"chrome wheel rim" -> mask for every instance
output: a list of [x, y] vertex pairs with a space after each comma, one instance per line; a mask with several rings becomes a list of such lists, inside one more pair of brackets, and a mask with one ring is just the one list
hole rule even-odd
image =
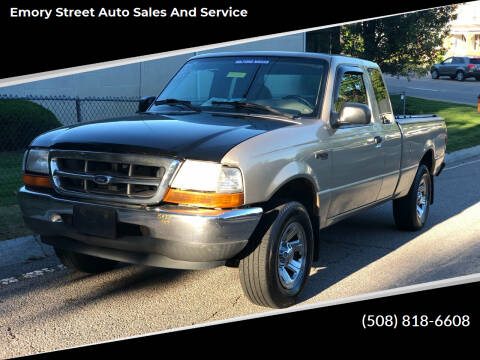
[[433, 78], [437, 78], [438, 76], [438, 72], [437, 71], [433, 71], [432, 74]]
[[289, 289], [293, 288], [302, 280], [306, 264], [306, 258], [305, 254], [306, 248], [306, 236], [303, 227], [297, 222], [293, 222], [286, 227], [281, 236], [278, 254], [278, 273], [281, 284], [284, 288]]
[[458, 72], [457, 74], [457, 78], [458, 80], [462, 80], [463, 78], [463, 73], [462, 72]]
[[416, 209], [417, 215], [421, 222], [423, 223], [425, 219], [426, 213], [428, 206], [427, 186], [425, 180], [422, 178], [419, 185], [417, 190], [417, 194]]

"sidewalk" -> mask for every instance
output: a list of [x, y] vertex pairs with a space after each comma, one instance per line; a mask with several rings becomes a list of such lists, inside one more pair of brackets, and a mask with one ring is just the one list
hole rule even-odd
[[480, 145], [473, 147], [456, 151], [452, 153], [446, 155], [445, 160], [447, 166], [451, 163], [463, 161], [476, 156], [480, 155]]

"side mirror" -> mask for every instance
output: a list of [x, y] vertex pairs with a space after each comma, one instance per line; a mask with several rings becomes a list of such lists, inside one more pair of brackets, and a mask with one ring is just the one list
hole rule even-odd
[[147, 96], [149, 97], [144, 97], [140, 99], [138, 106], [138, 113], [145, 112], [155, 100], [157, 98], [154, 96]]
[[351, 102], [347, 102], [342, 105], [338, 114], [334, 113], [336, 115], [332, 117], [332, 127], [338, 127], [344, 125], [364, 125], [370, 123], [371, 116], [371, 112], [369, 107], [365, 104]]

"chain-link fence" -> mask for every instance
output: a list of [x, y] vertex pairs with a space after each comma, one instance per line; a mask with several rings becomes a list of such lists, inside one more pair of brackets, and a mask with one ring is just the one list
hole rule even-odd
[[15, 203], [15, 192], [21, 185], [21, 165], [24, 151], [31, 141], [40, 134], [60, 126], [89, 121], [132, 115], [137, 111], [139, 99], [129, 98], [100, 98], [94, 97], [86, 98], [59, 96], [22, 96], [0, 95], [0, 123], [1, 127], [0, 138], [0, 206]]

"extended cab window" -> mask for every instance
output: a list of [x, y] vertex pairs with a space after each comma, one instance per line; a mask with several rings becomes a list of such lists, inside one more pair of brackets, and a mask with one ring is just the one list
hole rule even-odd
[[367, 95], [363, 79], [363, 75], [361, 73], [345, 72], [342, 77], [338, 90], [334, 106], [336, 112], [339, 112], [342, 105], [347, 102], [352, 102], [366, 104], [368, 105], [367, 99]]
[[374, 69], [370, 68], [368, 70], [370, 77], [371, 82], [374, 92], [376, 100], [378, 106], [379, 114], [381, 118], [385, 117], [389, 120], [393, 121], [393, 114], [389, 100], [389, 96], [382, 77], [381, 73], [378, 69]]

